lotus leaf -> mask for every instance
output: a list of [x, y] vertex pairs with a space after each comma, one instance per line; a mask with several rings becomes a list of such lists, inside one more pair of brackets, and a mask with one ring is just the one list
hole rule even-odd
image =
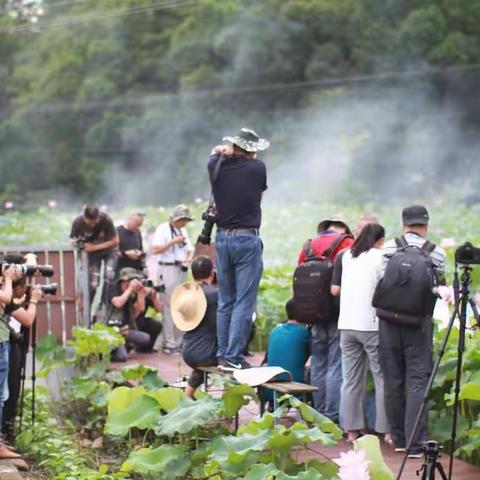
[[177, 407], [164, 416], [159, 418], [155, 431], [158, 435], [165, 435], [172, 436], [178, 433], [187, 433], [195, 428], [204, 424], [216, 418], [219, 408], [219, 402], [208, 396], [196, 401], [187, 398], [183, 398]]
[[480, 401], [480, 383], [468, 382], [461, 387], [460, 395], [460, 399], [465, 400], [473, 400]]
[[253, 420], [239, 427], [237, 434], [241, 434], [245, 433], [256, 434], [264, 430], [272, 430], [274, 423], [274, 419], [273, 414], [267, 413], [259, 420]]
[[159, 377], [156, 371], [151, 371], [146, 373], [144, 377], [140, 380], [140, 384], [144, 386], [145, 386], [146, 389], [151, 390], [155, 390], [164, 387], [167, 383]]
[[146, 390], [142, 387], [129, 388], [125, 386], [121, 386], [114, 389], [110, 394], [108, 398], [107, 404], [108, 408], [108, 415], [114, 412], [123, 410], [129, 406], [135, 399], [144, 395]]
[[156, 400], [145, 395], [135, 398], [124, 410], [116, 410], [108, 414], [105, 426], [105, 432], [109, 434], [121, 436], [127, 434], [130, 428], [136, 427], [140, 429], [153, 428], [157, 421], [160, 414], [160, 409]]
[[354, 451], [364, 450], [366, 455], [366, 460], [370, 461], [369, 468], [369, 472], [372, 480], [392, 480], [395, 478], [393, 474], [384, 462], [380, 447], [379, 439], [373, 435], [367, 435], [360, 438], [354, 442]]
[[311, 460], [307, 462], [308, 467], [313, 469], [321, 473], [323, 479], [337, 479], [337, 475], [339, 468], [337, 464], [332, 461], [327, 461]]
[[141, 364], [135, 364], [133, 365], [129, 365], [122, 368], [120, 372], [123, 378], [127, 380], [137, 381], [143, 378], [147, 373], [152, 372], [156, 373], [157, 369]]
[[190, 463], [182, 447], [178, 446], [163, 445], [158, 448], [154, 449], [143, 448], [137, 451], [132, 451], [127, 459], [122, 465], [121, 470], [125, 472], [134, 472], [142, 474], [156, 473], [155, 478], [162, 479], [166, 479], [177, 478], [186, 474], [190, 466]]
[[270, 463], [268, 464], [257, 464], [253, 465], [245, 476], [239, 480], [268, 480], [273, 479], [278, 472], [278, 470], [274, 464]]
[[309, 470], [303, 472], [299, 472], [298, 475], [291, 476], [286, 474], [282, 472], [279, 472], [276, 477], [276, 480], [319, 480], [323, 478], [321, 474], [317, 471], [313, 469], [309, 469]]
[[162, 410], [169, 412], [173, 410], [180, 404], [181, 400], [187, 398], [183, 391], [177, 388], [171, 387], [167, 387], [154, 391], [148, 391], [146, 395], [156, 400]]
[[262, 431], [254, 435], [246, 433], [236, 436], [223, 436], [215, 438], [212, 443], [212, 452], [210, 458], [219, 462], [223, 462], [225, 461], [237, 463], [242, 461], [254, 451], [261, 451], [267, 448], [270, 437], [270, 431]]
[[222, 397], [224, 405], [224, 412], [227, 417], [231, 417], [237, 414], [241, 407], [248, 404], [251, 399], [257, 399], [255, 391], [253, 388], [245, 384], [240, 384], [229, 387]]
[[305, 403], [292, 396], [288, 396], [284, 395], [281, 400], [283, 401], [283, 399], [288, 400], [291, 406], [298, 409], [301, 413], [302, 417], [306, 422], [311, 423], [315, 425], [320, 428], [323, 432], [330, 433], [338, 440], [343, 436], [343, 432], [336, 424], [313, 408]]

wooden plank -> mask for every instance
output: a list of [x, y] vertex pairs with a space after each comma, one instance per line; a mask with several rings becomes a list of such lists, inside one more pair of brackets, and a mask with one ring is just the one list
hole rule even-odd
[[283, 393], [305, 393], [314, 392], [318, 390], [318, 388], [310, 385], [297, 382], [268, 382], [261, 385], [262, 387]]

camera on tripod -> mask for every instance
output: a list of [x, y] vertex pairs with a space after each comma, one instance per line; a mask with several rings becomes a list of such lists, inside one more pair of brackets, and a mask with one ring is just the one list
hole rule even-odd
[[197, 243], [205, 245], [209, 245], [211, 242], [211, 236], [214, 225], [218, 222], [218, 218], [217, 209], [215, 203], [211, 202], [208, 206], [207, 210], [202, 214], [202, 219], [204, 223], [202, 230], [197, 239]]
[[480, 248], [474, 247], [471, 242], [466, 242], [455, 250], [455, 261], [460, 264], [469, 265], [471, 264], [476, 265], [480, 265]]

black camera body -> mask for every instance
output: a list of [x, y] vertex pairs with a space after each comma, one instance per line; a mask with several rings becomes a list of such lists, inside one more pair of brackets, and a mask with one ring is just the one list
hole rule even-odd
[[466, 242], [455, 250], [455, 260], [457, 263], [469, 265], [472, 264], [476, 265], [480, 265], [480, 248], [474, 247], [471, 242]]
[[154, 285], [152, 280], [147, 279], [144, 279], [140, 280], [141, 283], [144, 287], [151, 288], [158, 293], [164, 293], [165, 291], [165, 285], [161, 284], [162, 285]]
[[119, 319], [111, 319], [106, 322], [106, 324], [107, 326], [119, 329], [124, 326], [123, 321]]
[[198, 237], [197, 242], [204, 245], [210, 245], [212, 232], [214, 225], [216, 225], [218, 221], [218, 216], [216, 207], [214, 203], [210, 203], [206, 211], [202, 215], [202, 219], [204, 223], [202, 230]]

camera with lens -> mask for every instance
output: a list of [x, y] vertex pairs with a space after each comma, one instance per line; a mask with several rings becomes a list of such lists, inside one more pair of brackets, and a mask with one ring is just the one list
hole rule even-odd
[[85, 244], [87, 243], [91, 243], [92, 241], [92, 236], [90, 235], [84, 235], [86, 234], [76, 237], [75, 246], [75, 248], [79, 251], [83, 250], [85, 248]]
[[480, 248], [474, 247], [471, 242], [467, 242], [462, 245], [456, 249], [455, 254], [455, 262], [462, 264], [480, 264]]
[[42, 284], [38, 285], [42, 292], [47, 295], [57, 295], [58, 285], [57, 283], [53, 283], [51, 284]]
[[198, 237], [197, 242], [201, 244], [208, 245], [211, 243], [211, 238], [213, 227], [218, 221], [218, 216], [216, 206], [212, 201], [209, 205], [206, 211], [202, 215], [202, 219], [204, 223], [202, 230]]
[[158, 293], [164, 293], [165, 291], [165, 285], [163, 284], [158, 285], [154, 285], [152, 280], [148, 279], [143, 279], [139, 281], [141, 282], [141, 284], [145, 287], [150, 288], [157, 292]]
[[[38, 273], [39, 274], [44, 277], [52, 277], [54, 274], [54, 268], [50, 265], [38, 265], [36, 262], [36, 256], [33, 254], [28, 254], [24, 257], [20, 255], [7, 255], [2, 259], [0, 261], [0, 275], [4, 276], [4, 272], [9, 268], [13, 266], [19, 271], [22, 276], [32, 276]], [[23, 263], [27, 257], [28, 263]]]
[[122, 328], [124, 325], [122, 320], [120, 319], [109, 319], [106, 323], [107, 326], [118, 329]]

